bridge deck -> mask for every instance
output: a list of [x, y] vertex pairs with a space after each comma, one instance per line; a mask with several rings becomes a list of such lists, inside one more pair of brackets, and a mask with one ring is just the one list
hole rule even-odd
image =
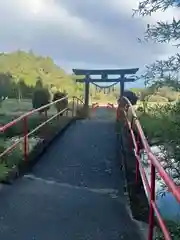
[[140, 235], [137, 227], [135, 223], [131, 218], [126, 207], [126, 199], [123, 192], [124, 183], [121, 171], [119, 169], [119, 159], [117, 159], [116, 144], [116, 137], [114, 131], [114, 124], [106, 121], [94, 121], [82, 120], [73, 125], [51, 146], [47, 150], [30, 175], [27, 175], [17, 181], [11, 186], [3, 187], [0, 197], [0, 239], [9, 240], [77, 240], [95, 240], [140, 239]]

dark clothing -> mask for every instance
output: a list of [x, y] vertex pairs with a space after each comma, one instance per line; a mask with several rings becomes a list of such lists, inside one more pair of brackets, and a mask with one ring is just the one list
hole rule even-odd
[[[138, 98], [137, 96], [134, 92], [128, 90], [124, 91], [124, 92], [123, 96], [127, 98], [128, 98], [128, 99], [131, 103], [132, 105], [136, 105]], [[121, 95], [119, 99], [118, 98], [118, 103], [120, 103]]]

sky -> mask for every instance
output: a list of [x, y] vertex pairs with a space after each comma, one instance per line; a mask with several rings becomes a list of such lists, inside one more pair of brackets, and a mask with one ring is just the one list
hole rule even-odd
[[138, 43], [137, 38], [142, 38], [148, 22], [152, 24], [159, 20], [171, 20], [173, 16], [178, 17], [179, 14], [177, 9], [173, 8], [166, 12], [153, 14], [152, 17], [132, 17], [132, 9], [137, 7], [138, 1], [136, 0], [71, 0], [0, 0], [0, 25], [1, 31], [0, 52], [10, 52], [18, 49], [25, 50], [32, 50], [36, 53], [45, 56], [51, 56], [57, 64], [69, 72], [74, 68], [85, 68], [89, 69], [108, 68], [124, 68], [139, 67], [141, 72], [146, 64], [148, 64], [158, 59], [164, 59], [178, 51], [168, 44], [152, 44], [154, 43], [142, 44]]

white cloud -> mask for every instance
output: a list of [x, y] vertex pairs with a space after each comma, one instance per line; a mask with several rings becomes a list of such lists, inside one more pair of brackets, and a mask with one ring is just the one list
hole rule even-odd
[[4, 1], [0, 0], [0, 20], [1, 36], [0, 51], [11, 51], [19, 48], [27, 50], [32, 49], [40, 54], [52, 56], [63, 68], [63, 62], [67, 69], [77, 66], [87, 67], [88, 66], [92, 68], [96, 66], [125, 67], [143, 67], [145, 64], [168, 55], [177, 50], [167, 45], [145, 44], [145, 45], [137, 43], [137, 38], [143, 36], [147, 22], [154, 22], [161, 19], [169, 20], [174, 16], [178, 17], [177, 9], [171, 9], [167, 12], [154, 14], [151, 18], [132, 18], [132, 8], [136, 8], [138, 1], [130, 0], [123, 1], [115, 0], [50, 0], [8, 0]]

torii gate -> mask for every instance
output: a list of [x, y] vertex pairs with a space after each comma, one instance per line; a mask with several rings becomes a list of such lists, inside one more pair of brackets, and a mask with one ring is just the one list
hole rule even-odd
[[[89, 83], [101, 83], [105, 82], [109, 83], [120, 82], [120, 94], [123, 95], [125, 82], [133, 82], [136, 80], [135, 77], [132, 77], [126, 78], [125, 75], [134, 75], [140, 69], [138, 68], [134, 68], [130, 69], [115, 69], [93, 70], [77, 69], [73, 69], [73, 73], [77, 76], [86, 76], [82, 79], [76, 79], [76, 82], [85, 83], [85, 106], [88, 107], [89, 105]], [[91, 75], [99, 75], [102, 77], [98, 79], [91, 78]], [[120, 75], [118, 76], [120, 77], [111, 79], [112, 78], [108, 78], [109, 75]]]

